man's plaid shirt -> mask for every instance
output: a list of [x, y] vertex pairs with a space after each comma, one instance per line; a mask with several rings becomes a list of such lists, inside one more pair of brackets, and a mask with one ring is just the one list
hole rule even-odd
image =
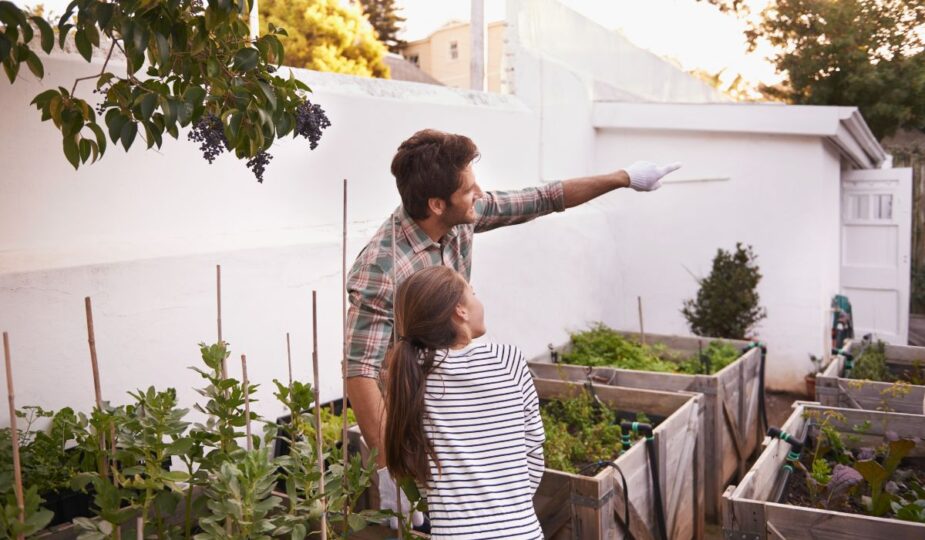
[[[523, 223], [555, 211], [563, 211], [565, 206], [562, 182], [555, 182], [543, 186], [508, 192], [499, 191], [487, 192], [475, 202], [476, 223], [456, 226], [444, 236], [441, 243], [434, 242], [400, 207], [386, 220], [357, 258], [348, 276], [347, 289], [350, 303], [346, 327], [348, 376], [377, 378], [392, 337], [393, 323], [393, 295], [395, 287], [417, 270], [436, 265], [444, 265], [456, 270], [468, 281], [470, 277], [473, 235], [500, 227]], [[393, 223], [395, 260], [393, 265]]]

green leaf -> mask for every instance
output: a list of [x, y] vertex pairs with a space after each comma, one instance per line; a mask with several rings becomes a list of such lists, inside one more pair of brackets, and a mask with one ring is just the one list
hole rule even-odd
[[142, 120], [148, 120], [153, 112], [157, 104], [157, 94], [152, 93], [148, 93], [142, 98], [141, 103], [141, 108]]
[[38, 57], [33, 51], [29, 51], [28, 55], [26, 59], [27, 64], [30, 70], [36, 77], [40, 79], [44, 77], [44, 71], [42, 63]]
[[75, 35], [75, 44], [82, 57], [88, 62], [90, 62], [92, 57], [92, 50], [90, 42], [84, 29], [78, 29]]
[[157, 32], [156, 37], [156, 41], [159, 61], [162, 67], [166, 67], [168, 65], [170, 58], [170, 45], [167, 36]]
[[14, 59], [12, 55], [6, 57], [3, 61], [3, 67], [6, 74], [11, 83], [15, 82], [19, 69], [19, 62]]
[[118, 109], [111, 109], [106, 113], [105, 121], [109, 131], [110, 138], [115, 144], [120, 139], [123, 126], [126, 122], [126, 118], [122, 115]]
[[170, 471], [163, 474], [163, 477], [167, 480], [175, 482], [187, 482], [190, 477], [188, 473], [183, 471]]
[[133, 121], [127, 121], [122, 127], [120, 131], [120, 138], [123, 146], [126, 151], [130, 148], [137, 134], [137, 124]]
[[[60, 48], [64, 48], [68, 33], [75, 26], [72, 24], [59, 24], [59, 32], [58, 39]], [[64, 22], [65, 18], [61, 18], [61, 22]]]
[[97, 20], [100, 28], [106, 28], [108, 27], [114, 12], [115, 4], [102, 2], [96, 3], [97, 15]]
[[237, 51], [233, 59], [233, 68], [240, 72], [245, 72], [250, 71], [256, 68], [260, 59], [259, 51], [257, 49], [249, 48], [242, 48]]
[[12, 49], [10, 40], [2, 33], [0, 33], [0, 62], [4, 61], [10, 53], [11, 49]]
[[81, 138], [79, 144], [79, 149], [81, 162], [84, 163], [89, 159], [91, 153], [91, 149], [90, 140]]
[[183, 100], [190, 105], [197, 106], [201, 105], [205, 99], [206, 93], [205, 89], [200, 86], [190, 86], [183, 92]]
[[43, 17], [34, 16], [30, 18], [36, 25], [39, 29], [41, 37], [41, 49], [47, 54], [52, 51], [54, 44], [54, 32], [51, 26]]
[[79, 165], [79, 150], [77, 145], [75, 136], [66, 136], [63, 140], [63, 150], [66, 158], [76, 170]]
[[95, 47], [99, 47], [100, 43], [100, 39], [99, 32], [95, 24], [86, 24], [84, 27], [84, 31], [91, 45]]

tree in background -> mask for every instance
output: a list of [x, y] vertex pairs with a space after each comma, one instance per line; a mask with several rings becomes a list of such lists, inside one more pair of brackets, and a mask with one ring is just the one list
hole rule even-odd
[[771, 59], [779, 72], [786, 74], [786, 81], [779, 86], [761, 88], [771, 97], [797, 104], [858, 106], [878, 140], [902, 127], [919, 128], [925, 125], [925, 3], [905, 0], [774, 0], [749, 27], [746, 35], [751, 51], [761, 39], [768, 42], [778, 50]]
[[685, 300], [682, 311], [693, 333], [697, 335], [731, 339], [749, 339], [755, 325], [767, 316], [766, 310], [759, 305], [760, 298], [756, 288], [762, 277], [756, 262], [756, 256], [750, 246], [745, 247], [738, 242], [734, 254], [719, 248], [713, 261], [711, 273], [705, 278], [698, 280], [700, 288], [695, 299]]
[[389, 78], [389, 69], [384, 60], [387, 48], [378, 39], [375, 30], [363, 15], [360, 9], [354, 5], [344, 6], [337, 0], [263, 0], [259, 3], [261, 34], [272, 24], [286, 29], [289, 36], [282, 38], [285, 47], [286, 65], [316, 70], [371, 77]]
[[398, 35], [405, 18], [400, 16], [394, 0], [360, 0], [367, 18], [375, 29], [381, 42], [385, 44], [391, 52], [398, 53], [407, 45], [406, 41], [400, 39]]

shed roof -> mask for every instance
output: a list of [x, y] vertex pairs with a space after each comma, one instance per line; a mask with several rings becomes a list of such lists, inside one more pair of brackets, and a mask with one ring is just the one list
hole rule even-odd
[[830, 141], [855, 167], [865, 169], [878, 168], [888, 156], [872, 133], [856, 107], [793, 105], [754, 103], [636, 103], [605, 101], [595, 101], [592, 112], [592, 125], [597, 129], [634, 129], [799, 135], [820, 137]]

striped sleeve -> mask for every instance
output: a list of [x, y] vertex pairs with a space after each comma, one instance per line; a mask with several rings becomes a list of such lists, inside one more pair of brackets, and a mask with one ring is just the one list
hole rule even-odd
[[545, 469], [545, 464], [543, 450], [543, 445], [545, 441], [545, 433], [539, 407], [539, 401], [528, 366], [522, 353], [517, 349], [516, 354], [519, 376], [518, 384], [522, 392], [525, 413], [524, 420], [524, 426], [528, 465], [531, 487], [535, 493], [542, 479]]

